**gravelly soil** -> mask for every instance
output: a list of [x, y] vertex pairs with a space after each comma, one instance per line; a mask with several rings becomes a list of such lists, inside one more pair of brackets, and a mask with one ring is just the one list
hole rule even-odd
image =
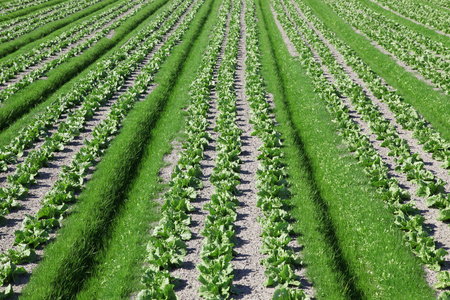
[[235, 272], [235, 276], [232, 284], [243, 293], [234, 296], [235, 299], [271, 299], [273, 295], [274, 290], [263, 286], [265, 279], [264, 268], [260, 263], [264, 256], [258, 251], [263, 242], [261, 236], [262, 231], [261, 227], [257, 221], [257, 217], [263, 215], [257, 206], [256, 172], [258, 168], [258, 162], [257, 157], [259, 153], [258, 149], [262, 144], [259, 138], [251, 135], [253, 131], [253, 126], [249, 121], [251, 112], [245, 91], [245, 63], [246, 57], [245, 24], [244, 16], [245, 8], [245, 2], [243, 2], [240, 18], [241, 25], [236, 75], [235, 78], [235, 87], [237, 98], [237, 124], [243, 131], [241, 136], [242, 144], [242, 151], [241, 158], [242, 162], [240, 174], [241, 179], [241, 183], [237, 188], [243, 193], [237, 197], [240, 205], [237, 209], [236, 233], [237, 241], [235, 246], [236, 256], [232, 261]]

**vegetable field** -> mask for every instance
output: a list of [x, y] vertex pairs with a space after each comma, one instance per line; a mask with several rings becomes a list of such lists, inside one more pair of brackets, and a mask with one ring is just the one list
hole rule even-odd
[[424, 299], [450, 299], [450, 0], [157, 0], [0, 0], [0, 283], [0, 299]]

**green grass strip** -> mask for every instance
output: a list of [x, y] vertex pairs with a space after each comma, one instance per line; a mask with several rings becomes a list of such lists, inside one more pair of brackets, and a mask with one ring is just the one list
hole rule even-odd
[[139, 25], [155, 12], [159, 8], [167, 2], [167, 0], [157, 0], [140, 11], [117, 28], [114, 35], [111, 39], [103, 38], [91, 48], [87, 50], [81, 55], [73, 58], [48, 72], [48, 78], [44, 80], [39, 80], [28, 86], [11, 97], [4, 102], [4, 106], [0, 108], [0, 130], [4, 129], [30, 110], [36, 105], [42, 102], [55, 91], [71, 79], [78, 74], [121, 41]]
[[35, 41], [27, 44], [16, 51], [5, 56], [0, 59], [0, 63], [5, 62], [18, 56], [24, 53], [30, 52], [33, 48], [37, 47], [42, 43], [46, 42], [47, 40], [51, 40], [74, 27], [92, 18], [98, 18], [98, 15], [105, 11], [106, 11], [126, 0], [119, 0], [108, 5], [99, 10], [92, 14], [79, 19], [71, 23], [64, 27], [54, 31], [41, 39]]
[[[385, 9], [377, 4], [372, 2], [368, 0], [359, 0], [359, 2], [363, 4], [378, 13], [397, 22], [398, 23], [407, 27], [410, 29], [415, 31], [433, 40], [441, 43], [447, 47], [450, 47], [450, 38], [444, 35], [438, 33], [434, 30], [413, 22], [388, 10]], [[427, 2], [426, 1], [427, 5], [433, 6], [431, 3]], [[436, 8], [439, 9], [443, 8]]]
[[[268, 91], [274, 95], [276, 103], [275, 115], [279, 125], [277, 129], [281, 132], [285, 142], [284, 149], [290, 182], [296, 182], [291, 187], [293, 208], [292, 215], [297, 221], [295, 228], [296, 232], [302, 236], [301, 243], [305, 245], [303, 254], [308, 274], [312, 279], [316, 290], [316, 297], [320, 299], [327, 295], [332, 299], [342, 299], [346, 293], [341, 287], [345, 285], [343, 273], [337, 268], [336, 254], [330, 246], [325, 232], [323, 216], [319, 212], [314, 202], [315, 194], [311, 184], [314, 180], [306, 170], [305, 151], [296, 145], [301, 142], [286, 107], [286, 98], [283, 80], [277, 62], [289, 62], [293, 68], [293, 75], [304, 80], [302, 87], [310, 87], [309, 79], [303, 74], [301, 64], [290, 57], [277, 33], [278, 29], [271, 21], [270, 11], [267, 2], [262, 4], [267, 8], [262, 11], [260, 0], [256, 0], [260, 38], [262, 72], [268, 83]], [[327, 112], [322, 111], [314, 113], [317, 118], [327, 120]], [[319, 105], [319, 99], [309, 90], [308, 96]], [[274, 53], [275, 49], [274, 45], [278, 45], [277, 54]], [[296, 84], [293, 79], [289, 84]]]
[[25, 34], [19, 38], [2, 44], [0, 46], [0, 58], [5, 56], [11, 53], [16, 51], [25, 45], [29, 43], [42, 38], [48, 35], [54, 31], [67, 25], [79, 19], [89, 15], [106, 6], [119, 0], [106, 0], [100, 2], [63, 19], [51, 22], [29, 33]]
[[52, 0], [54, 1], [49, 1], [38, 5], [32, 6], [9, 13], [3, 14], [5, 15], [0, 16], [0, 22], [3, 22], [15, 18], [26, 15], [32, 12], [51, 6], [53, 6], [60, 3], [68, 1], [69, 0]]
[[[168, 59], [164, 67], [167, 71], [159, 77], [160, 85], [148, 96], [146, 101], [137, 104], [125, 120], [120, 134], [116, 137], [107, 153], [99, 164], [96, 172], [79, 199], [79, 204], [74, 210], [73, 215], [69, 216], [56, 241], [47, 247], [44, 260], [40, 264], [23, 293], [23, 299], [65, 299], [72, 298], [81, 288], [83, 283], [91, 274], [97, 262], [97, 253], [101, 251], [111, 236], [112, 224], [116, 216], [122, 215], [121, 208], [129, 201], [125, 199], [131, 183], [137, 178], [137, 170], [148, 146], [149, 141], [153, 141], [155, 134], [154, 129], [165, 109], [170, 96], [185, 62], [210, 12], [213, 0], [208, 0], [199, 10], [182, 42]], [[152, 214], [151, 210], [145, 213]]]
[[[92, 64], [83, 70], [83, 71], [66, 83], [43, 102], [30, 109], [30, 111], [25, 114], [4, 130], [0, 132], [0, 147], [9, 144], [16, 136], [18, 132], [29, 124], [33, 118], [45, 111], [46, 108], [56, 99], [61, 95], [68, 93], [71, 90], [76, 87], [77, 83], [85, 76], [97, 66], [94, 62]], [[160, 6], [146, 21], [141, 23], [136, 29], [131, 32], [109, 51], [98, 58], [97, 62], [109, 56], [115, 51], [119, 49], [138, 31], [146, 26], [146, 23], [154, 19], [165, 6], [169, 3], [167, 2]]]
[[[104, 299], [125, 298], [131, 293], [140, 289], [140, 280], [142, 275], [145, 257], [147, 253], [146, 248], [152, 226], [151, 222], [159, 220], [159, 206], [154, 200], [158, 198], [166, 185], [160, 183], [158, 175], [159, 169], [163, 166], [162, 157], [171, 150], [170, 144], [184, 127], [185, 115], [183, 108], [189, 104], [189, 88], [196, 74], [190, 70], [197, 70], [201, 62], [202, 55], [207, 45], [212, 26], [217, 21], [218, 9], [221, 1], [216, 1], [213, 5], [211, 15], [202, 30], [201, 36], [196, 42], [186, 61], [184, 68], [168, 100], [167, 107], [155, 128], [138, 172], [138, 176], [126, 196], [127, 201], [114, 222], [111, 238], [98, 258], [100, 262], [93, 275], [77, 296], [77, 299]], [[163, 66], [160, 77], [165, 77], [164, 73], [171, 72], [168, 67]], [[163, 84], [157, 77], [156, 82]]]
[[445, 139], [450, 139], [450, 96], [442, 94], [441, 92], [433, 90], [433, 88], [417, 78], [396, 63], [390, 56], [383, 53], [370, 44], [370, 41], [357, 33], [346, 23], [327, 5], [321, 1], [305, 0], [305, 2], [313, 11], [325, 25], [332, 29], [336, 34], [340, 38], [351, 47], [364, 62], [372, 68], [372, 70], [385, 79], [387, 83], [396, 89], [403, 96], [405, 101], [413, 106]]
[[324, 103], [314, 93], [312, 82], [299, 62], [290, 57], [270, 12], [268, 0], [260, 0], [264, 8], [262, 17], [258, 17], [261, 24], [265, 21], [270, 36], [261, 38], [264, 77], [267, 77], [269, 90], [274, 93], [276, 108], [275, 114], [280, 125], [278, 128], [286, 139], [285, 143], [286, 161], [291, 178], [293, 195], [292, 202], [293, 207], [292, 214], [297, 220], [296, 229], [300, 235], [299, 241], [304, 247], [302, 252], [306, 266], [307, 273], [315, 287], [317, 299], [369, 299], [373, 298], [386, 299], [434, 299], [433, 291], [427, 284], [423, 277], [424, 273], [419, 261], [404, 244], [402, 240], [402, 233], [392, 226], [393, 218], [374, 189], [370, 186], [369, 181], [362, 168], [350, 154], [336, 133], [337, 129], [333, 124]]

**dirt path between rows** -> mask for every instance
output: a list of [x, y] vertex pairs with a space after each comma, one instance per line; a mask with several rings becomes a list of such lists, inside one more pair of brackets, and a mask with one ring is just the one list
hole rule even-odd
[[270, 299], [273, 297], [274, 289], [263, 286], [266, 279], [264, 274], [265, 268], [260, 264], [264, 256], [258, 251], [262, 244], [262, 229], [256, 218], [263, 216], [260, 209], [257, 206], [257, 201], [256, 174], [259, 163], [257, 159], [259, 153], [258, 149], [262, 146], [262, 141], [256, 136], [252, 135], [253, 126], [250, 122], [251, 111], [245, 89], [245, 63], [247, 55], [246, 48], [245, 2], [243, 0], [240, 18], [240, 35], [237, 64], [235, 78], [235, 88], [237, 99], [236, 103], [237, 109], [237, 125], [243, 131], [241, 137], [242, 144], [241, 151], [241, 156], [242, 163], [240, 172], [241, 182], [237, 187], [241, 193], [237, 198], [240, 204], [237, 208], [236, 233], [237, 241], [235, 247], [236, 255], [232, 261], [235, 274], [233, 285], [242, 292], [241, 294], [235, 295], [233, 299]]

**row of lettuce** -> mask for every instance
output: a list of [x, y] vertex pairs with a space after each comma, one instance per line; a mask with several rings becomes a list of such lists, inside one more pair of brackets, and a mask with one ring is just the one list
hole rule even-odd
[[59, 5], [46, 9], [46, 12], [40, 11], [23, 17], [10, 20], [2, 23], [0, 31], [0, 41], [2, 43], [16, 39], [50, 22], [62, 19], [86, 8], [100, 2], [100, 0], [85, 0], [79, 1], [74, 0], [62, 3]]
[[[376, 139], [382, 141], [381, 146], [389, 149], [388, 155], [395, 157], [396, 166], [395, 171], [405, 173], [407, 180], [412, 182], [417, 188], [416, 196], [425, 198], [428, 206], [436, 207], [440, 209], [437, 219], [444, 222], [450, 218], [448, 206], [450, 202], [444, 188], [446, 182], [434, 175], [431, 171], [426, 169], [423, 161], [418, 153], [413, 153], [405, 139], [400, 138], [396, 129], [380, 112], [377, 105], [367, 98], [359, 85], [354, 83], [332, 55], [331, 51], [305, 22], [297, 14], [294, 7], [287, 2], [291, 13], [303, 30], [309, 31], [308, 40], [323, 58], [323, 62], [336, 79], [334, 83], [338, 88], [341, 94], [347, 96], [362, 119], [369, 125], [371, 132], [377, 135]], [[449, 142], [440, 137], [439, 133], [432, 129], [424, 118], [420, 116], [412, 106], [405, 103], [395, 91], [389, 91], [378, 76], [342, 42], [315, 17], [311, 13], [306, 6], [299, 3], [306, 16], [331, 44], [336, 47], [346, 63], [362, 78], [370, 92], [376, 97], [387, 104], [394, 114], [399, 124], [405, 129], [410, 130], [413, 135], [423, 147], [424, 151], [430, 152], [435, 160], [446, 160], [443, 166], [449, 168], [448, 164], [450, 156]]]
[[202, 207], [209, 212], [204, 221], [204, 227], [200, 234], [204, 236], [203, 244], [200, 254], [202, 262], [196, 266], [200, 274], [198, 279], [202, 285], [199, 289], [200, 296], [207, 299], [228, 298], [233, 291], [232, 286], [234, 275], [234, 270], [232, 262], [234, 252], [233, 248], [236, 241], [236, 228], [234, 223], [237, 218], [236, 208], [239, 204], [237, 197], [239, 191], [237, 187], [241, 181], [239, 173], [241, 161], [239, 157], [242, 151], [242, 143], [241, 139], [242, 131], [237, 124], [237, 111], [236, 107], [237, 97], [235, 90], [235, 76], [240, 35], [240, 17], [242, 4], [240, 0], [233, 2], [229, 19], [227, 39], [223, 54], [217, 74], [216, 93], [217, 108], [218, 112], [216, 117], [214, 131], [218, 132], [215, 151], [216, 151], [215, 166], [209, 179], [214, 189], [211, 199]]
[[[94, 165], [96, 160], [103, 155], [110, 142], [118, 132], [123, 120], [136, 102], [141, 100], [141, 95], [146, 93], [161, 65], [169, 55], [171, 51], [181, 40], [189, 25], [202, 3], [198, 2], [191, 9], [192, 1], [175, 1], [167, 7], [150, 23], [133, 37], [129, 42], [110, 58], [117, 63], [116, 67], [110, 70], [105, 82], [93, 92], [89, 93], [90, 97], [86, 97], [77, 111], [90, 118], [95, 110], [111, 98], [118, 91], [125, 80], [136, 69], [140, 72], [133, 85], [120, 95], [112, 105], [108, 115], [94, 128], [91, 140], [84, 141], [86, 145], [77, 152], [68, 166], [63, 166], [57, 181], [42, 201], [42, 208], [33, 216], [27, 216], [23, 223], [23, 228], [15, 232], [16, 238], [15, 243], [16, 247], [2, 253], [2, 271], [3, 285], [18, 279], [16, 275], [24, 273], [23, 267], [17, 268], [15, 264], [22, 264], [35, 259], [35, 248], [49, 241], [49, 234], [60, 226], [60, 222], [68, 213], [69, 204], [76, 200], [75, 194], [83, 188], [84, 179], [90, 167]], [[86, 121], [78, 117], [77, 122], [70, 123], [74, 127], [61, 126], [76, 134], [72, 136], [66, 134], [68, 143], [82, 128]], [[60, 142], [59, 147], [53, 148], [44, 145], [37, 150], [38, 154], [48, 147], [44, 153], [50, 155], [55, 151], [63, 150], [64, 142]], [[157, 45], [162, 43], [161, 47], [155, 51], [147, 63], [141, 67], [143, 61]], [[41, 159], [45, 161], [52, 157], [41, 156]], [[7, 289], [4, 293], [11, 293], [11, 289]], [[39, 164], [34, 167], [39, 168], [43, 164]]]
[[[438, 161], [443, 161], [442, 168], [450, 169], [450, 143], [441, 137], [439, 133], [431, 127], [427, 121], [410, 105], [406, 103], [396, 91], [391, 91], [382, 82], [381, 78], [374, 72], [344, 43], [340, 40], [311, 13], [306, 6], [299, 3], [307, 18], [339, 52], [346, 64], [350, 66], [364, 82], [371, 93], [387, 105], [394, 114], [397, 122], [406, 130], [411, 131], [411, 136], [417, 140], [419, 144], [423, 144], [422, 150], [432, 154], [432, 158]], [[376, 110], [376, 106], [367, 101], [370, 108], [356, 104], [357, 109], [370, 126], [371, 131], [377, 134], [377, 139], [383, 140], [382, 146], [390, 148], [389, 155], [395, 157], [395, 171], [405, 173], [406, 179], [417, 187], [416, 196], [424, 198], [427, 206], [439, 209], [436, 219], [447, 222], [450, 218], [450, 200], [444, 188], [447, 183], [437, 177], [430, 171], [426, 169], [425, 164], [418, 153], [412, 153], [406, 141], [399, 138], [395, 130], [389, 122], [383, 119]], [[374, 121], [373, 116], [378, 116], [379, 122]], [[383, 138], [382, 133], [388, 136]]]
[[[404, 101], [399, 93], [395, 91], [390, 91], [383, 83], [381, 78], [352, 51], [350, 47], [337, 38], [316, 18], [312, 14], [308, 14], [310, 21], [314, 23], [339, 52], [343, 56], [345, 63], [353, 68], [353, 69], [364, 82], [369, 90], [378, 98], [389, 106], [390, 111], [394, 113], [396, 120], [403, 128], [412, 132], [412, 137], [420, 143], [424, 145], [422, 150], [432, 154], [433, 159], [443, 162], [442, 168], [446, 169], [450, 169], [450, 143], [441, 136], [417, 111], [414, 107]], [[389, 24], [388, 20], [383, 18], [379, 21], [384, 24]], [[363, 7], [358, 6], [357, 9], [363, 9]], [[439, 48], [439, 52], [443, 52], [442, 48]], [[376, 17], [376, 13], [371, 16]], [[398, 27], [395, 23], [393, 27]]]
[[175, 278], [170, 274], [170, 270], [181, 266], [187, 251], [185, 241], [193, 238], [189, 226], [192, 220], [188, 213], [193, 211], [194, 207], [191, 202], [197, 198], [197, 190], [203, 187], [202, 174], [200, 163], [204, 156], [204, 151], [209, 143], [211, 137], [207, 130], [209, 123], [207, 118], [210, 105], [210, 99], [211, 91], [214, 85], [214, 71], [226, 33], [228, 15], [231, 8], [231, 0], [222, 2], [217, 23], [214, 27], [213, 32], [194, 81], [190, 87], [190, 105], [187, 110], [186, 140], [183, 144], [184, 150], [180, 153], [178, 162], [174, 169], [170, 183], [171, 188], [164, 196], [165, 203], [161, 209], [161, 219], [153, 231], [152, 236], [147, 246], [147, 260], [148, 266], [144, 272], [142, 279], [144, 287], [138, 295], [138, 299], [175, 299]]
[[290, 206], [288, 201], [290, 194], [287, 181], [287, 176], [283, 159], [284, 155], [282, 147], [281, 133], [275, 128], [275, 124], [271, 116], [271, 109], [266, 99], [266, 93], [261, 72], [260, 52], [259, 48], [257, 20], [255, 9], [255, 4], [253, 0], [247, 0], [245, 13], [246, 29], [246, 47], [247, 51], [246, 68], [246, 81], [245, 88], [252, 114], [250, 122], [254, 125], [254, 134], [261, 139], [263, 145], [259, 148], [260, 153], [258, 157], [259, 165], [256, 176], [258, 192], [258, 207], [262, 210], [263, 216], [258, 219], [262, 229], [262, 244], [260, 250], [266, 257], [260, 262], [264, 266], [267, 279], [264, 285], [276, 287], [273, 299], [309, 299], [301, 288], [301, 283], [296, 271], [301, 265], [301, 257], [290, 247], [291, 237], [293, 233], [291, 217], [289, 211]]
[[419, 72], [425, 78], [430, 80], [436, 87], [441, 88], [444, 92], [448, 94], [450, 90], [450, 83], [446, 72], [449, 68], [449, 49], [440, 43], [424, 36], [381, 15], [374, 12], [357, 1], [353, 1], [344, 3], [336, 1], [326, 1], [343, 19], [376, 43], [392, 54], [398, 59]]
[[[333, 57], [328, 47], [322, 43], [316, 34], [299, 14], [293, 3], [289, 1], [272, 1], [277, 17], [302, 58], [302, 63], [313, 80], [317, 92], [325, 102], [333, 118], [339, 129], [339, 133], [371, 179], [372, 185], [377, 188], [381, 196], [395, 216], [395, 224], [404, 231], [404, 240], [418, 257], [433, 270], [440, 270], [446, 252], [443, 248], [438, 249], [434, 240], [426, 231], [423, 224], [424, 220], [413, 203], [403, 203], [410, 197], [407, 191], [400, 187], [397, 179], [389, 176], [389, 169], [373, 146], [369, 138], [361, 133], [361, 129], [357, 123], [353, 121], [348, 113], [349, 109], [341, 99], [341, 95], [348, 97], [355, 107], [370, 124], [370, 128], [390, 147], [391, 155], [404, 157], [405, 163], [418, 157], [410, 153], [408, 145], [403, 142], [379, 114], [378, 110], [373, 105], [366, 97], [359, 86], [352, 81]], [[420, 177], [416, 180], [425, 188], [417, 190], [421, 193], [429, 193], [431, 197], [445, 197], [437, 187], [435, 194], [430, 193], [436, 185], [442, 183], [434, 178], [427, 179]], [[329, 33], [326, 29], [303, 3], [295, 1], [307, 18], [323, 33]], [[334, 76], [334, 85], [324, 76], [324, 72], [320, 63], [316, 61], [309, 45], [319, 53], [321, 61]], [[371, 88], [382, 87], [377, 91], [382, 91], [387, 96], [395, 98], [401, 103], [399, 98], [395, 93], [387, 91], [386, 87], [382, 86], [380, 80], [373, 80], [378, 85], [372, 84]], [[359, 70], [366, 70], [365, 79], [371, 78], [376, 79], [374, 74], [364, 65], [360, 64]], [[325, 37], [332, 43], [339, 41], [330, 33]], [[347, 54], [353, 53], [342, 45], [339, 50], [345, 49]], [[419, 177], [427, 172], [416, 171]], [[351, 61], [360, 62], [353, 55]]]
[[[41, 147], [30, 150], [24, 161], [15, 167], [15, 173], [7, 177], [7, 186], [2, 189], [0, 204], [4, 211], [3, 215], [17, 206], [16, 200], [27, 196], [27, 187], [36, 182], [35, 178], [38, 174], [39, 169], [52, 157], [55, 151], [63, 151], [65, 145], [74, 139], [84, 127], [87, 120], [91, 119], [95, 112], [110, 99], [121, 87], [126, 79], [145, 57], [157, 44], [176, 22], [182, 12], [171, 18], [165, 23], [166, 19], [181, 2], [175, 1], [167, 8], [155, 20], [135, 35], [118, 51], [100, 63], [79, 82], [76, 89], [62, 95], [46, 108], [45, 112], [37, 116], [28, 126], [24, 127], [10, 143], [2, 147], [1, 161], [3, 171], [8, 170], [8, 164], [15, 164], [18, 158], [23, 156], [25, 150], [33, 148], [36, 141], [45, 137], [45, 141]], [[65, 121], [59, 125], [57, 130], [48, 137], [49, 131], [62, 115], [71, 112]], [[163, 25], [162, 29], [156, 30]], [[151, 34], [152, 39], [148, 39]]]
[[[416, 1], [401, 0], [397, 1], [387, 0], [375, 0], [374, 2], [384, 6], [404, 16], [422, 24], [424, 24], [448, 34], [450, 33], [450, 17], [449, 19], [450, 12], [446, 9], [436, 8], [436, 6], [430, 5], [422, 2]], [[448, 2], [446, 5], [446, 1], [432, 0], [427, 0], [430, 2], [434, 2], [435, 5], [442, 5], [449, 8]]]
[[255, 128], [255, 134], [263, 141], [258, 158], [260, 164], [256, 175], [258, 190], [258, 206], [262, 209], [264, 216], [260, 218], [259, 222], [263, 229], [263, 241], [260, 250], [266, 256], [261, 263], [265, 268], [267, 280], [262, 284], [276, 288], [273, 299], [308, 299], [303, 291], [297, 288], [302, 284], [295, 272], [302, 261], [289, 245], [291, 231], [290, 218], [287, 211], [289, 194], [284, 167], [282, 160], [283, 154], [280, 133], [275, 130], [260, 71], [260, 58], [254, 1], [248, 0], [245, 4], [245, 24], [241, 24], [240, 17], [243, 9], [240, 1], [233, 2], [229, 19], [228, 33], [225, 35], [228, 12], [231, 6], [230, 1], [224, 2], [220, 11], [219, 20], [204, 56], [195, 81], [191, 85], [191, 104], [188, 109], [187, 136], [179, 161], [174, 170], [170, 184], [171, 188], [164, 196], [165, 203], [162, 207], [162, 218], [154, 230], [148, 245], [147, 267], [141, 280], [146, 287], [139, 294], [138, 299], [175, 299], [176, 279], [169, 272], [174, 268], [181, 267], [187, 251], [185, 241], [191, 239], [190, 223], [191, 219], [188, 213], [193, 211], [194, 207], [191, 203], [196, 197], [196, 189], [202, 188], [200, 162], [203, 158], [203, 152], [211, 137], [207, 130], [209, 124], [207, 120], [211, 97], [211, 90], [214, 86], [214, 72], [222, 46], [224, 37], [227, 36], [226, 44], [218, 71], [216, 88], [218, 113], [214, 130], [220, 134], [217, 140], [215, 164], [210, 180], [214, 188], [214, 193], [204, 207], [209, 213], [205, 219], [204, 228], [200, 233], [204, 236], [202, 249], [200, 254], [202, 261], [197, 267], [199, 274], [198, 279], [202, 285], [199, 289], [199, 296], [208, 299], [227, 299], [236, 291], [233, 286], [234, 271], [232, 262], [234, 255], [233, 247], [236, 240], [236, 229], [234, 224], [238, 215], [237, 211], [240, 180], [241, 131], [236, 122], [237, 116], [235, 78], [241, 26], [245, 26], [246, 30], [245, 40], [247, 54], [245, 74], [246, 80], [245, 89], [252, 112], [251, 120]]
[[19, 1], [10, 1], [3, 3], [0, 4], [0, 10], [3, 12], [13, 12], [27, 7], [37, 5], [51, 0], [35, 0], [37, 1], [29, 0], [21, 0]]
[[[72, 58], [79, 55], [91, 47], [113, 30], [118, 27], [144, 7], [150, 3], [144, 0], [139, 0], [127, 3], [123, 2], [100, 14], [89, 19], [81, 24], [70, 29], [51, 39], [49, 39], [28, 51], [5, 61], [1, 63], [0, 80], [1, 83], [8, 86], [0, 91], [0, 103], [7, 99], [46, 74], [46, 73]], [[16, 77], [21, 72], [27, 71], [31, 67], [40, 64], [42, 65], [25, 74], [17, 83], [8, 84], [9, 80]], [[62, 50], [71, 46], [70, 50], [61, 55]], [[43, 63], [47, 59], [57, 55], [57, 57], [47, 62]]]

